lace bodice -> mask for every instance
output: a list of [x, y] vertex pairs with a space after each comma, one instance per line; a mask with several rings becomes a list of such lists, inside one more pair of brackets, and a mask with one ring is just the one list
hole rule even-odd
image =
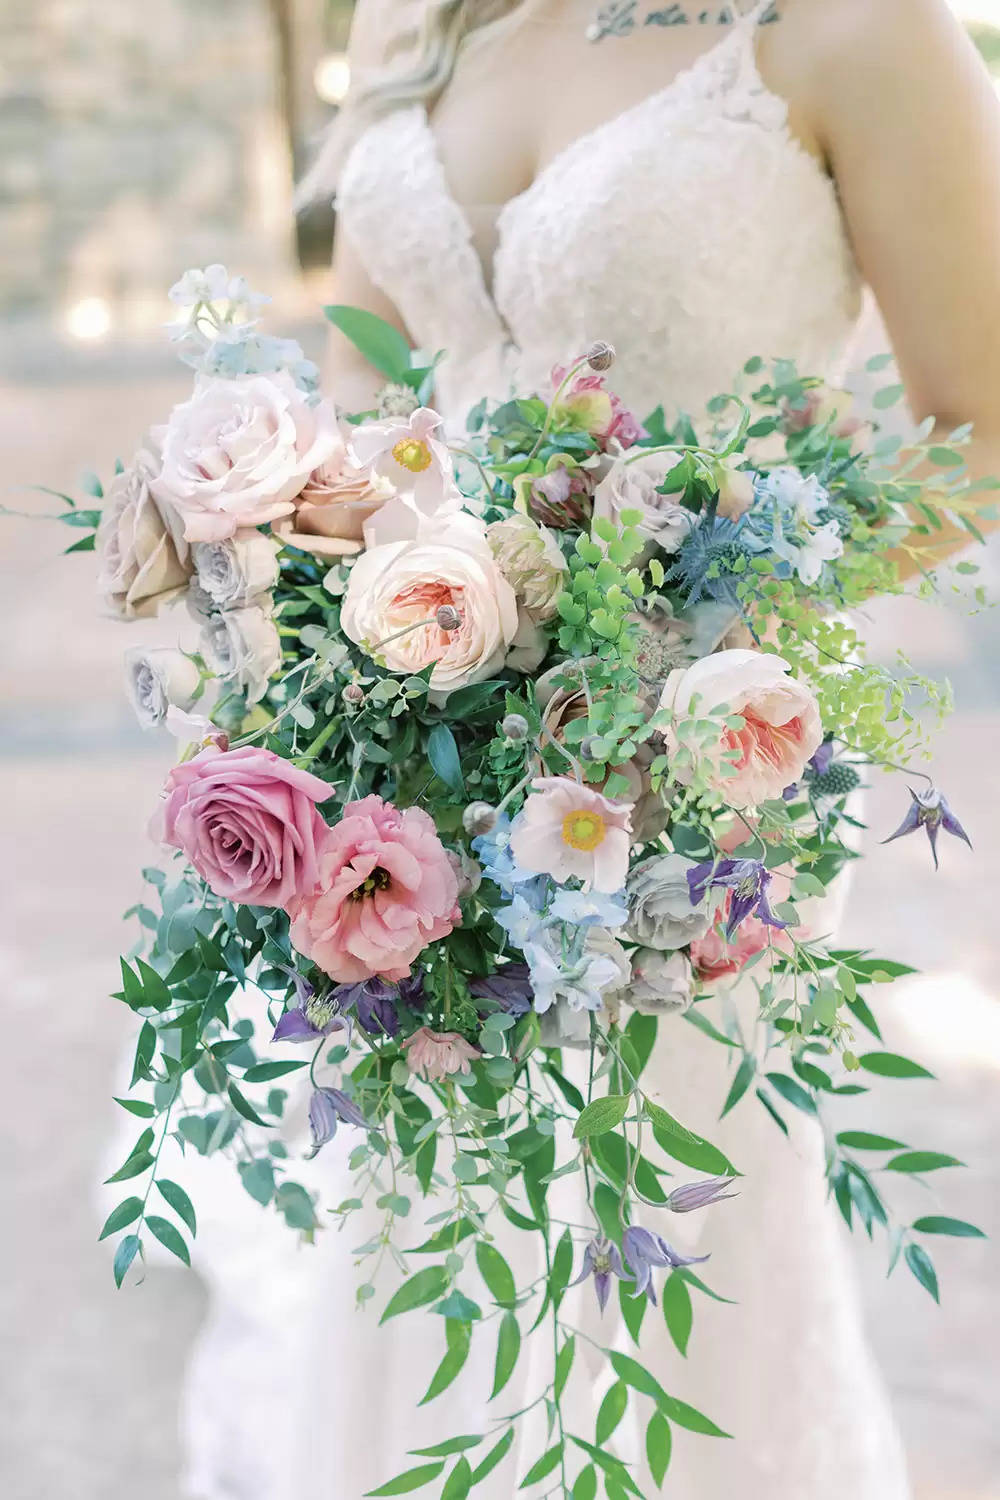
[[552, 159], [529, 189], [508, 202], [500, 212], [491, 293], [462, 209], [449, 190], [425, 108], [401, 107], [362, 134], [345, 163], [338, 198], [341, 229], [363, 259], [372, 279], [393, 300], [421, 349], [448, 351], [439, 377], [438, 404], [455, 421], [479, 398], [546, 388], [549, 371], [599, 338], [612, 342], [620, 354], [610, 383], [641, 416], [659, 402], [697, 414], [708, 398], [730, 388], [747, 358], [793, 357], [809, 373], [829, 373], [843, 357], [860, 308], [860, 285], [833, 182], [789, 131], [787, 104], [765, 86], [756, 64], [756, 25], [765, 7], [758, 5], [716, 45], [662, 89], [582, 137]]

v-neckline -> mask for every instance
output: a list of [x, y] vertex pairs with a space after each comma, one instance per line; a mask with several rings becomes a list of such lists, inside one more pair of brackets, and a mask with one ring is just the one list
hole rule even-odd
[[[421, 120], [448, 202], [462, 222], [472, 259], [478, 269], [479, 288], [506, 333], [510, 336], [496, 297], [498, 264], [504, 247], [504, 228], [510, 216], [576, 155], [593, 147], [595, 142], [615, 132], [652, 108], [661, 105], [749, 34], [755, 36], [760, 5], [742, 15], [727, 34], [678, 71], [665, 85], [624, 108], [565, 145], [544, 164], [529, 185], [506, 201], [499, 210], [495, 224], [496, 240], [488, 265], [475, 248], [473, 231], [468, 211], [450, 189], [438, 140], [434, 132], [431, 113], [424, 102], [413, 106]], [[761, 91], [773, 98], [778, 98], [764, 83], [757, 70], [754, 50], [751, 46], [751, 62]]]

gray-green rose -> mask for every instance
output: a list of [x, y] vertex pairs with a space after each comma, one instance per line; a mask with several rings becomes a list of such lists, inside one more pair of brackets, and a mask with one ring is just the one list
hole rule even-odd
[[629, 905], [628, 935], [642, 946], [662, 951], [676, 950], [705, 936], [712, 926], [719, 906], [711, 897], [704, 897], [697, 905], [692, 904], [687, 874], [694, 864], [679, 854], [665, 854], [650, 857], [636, 865], [629, 876], [626, 888]]

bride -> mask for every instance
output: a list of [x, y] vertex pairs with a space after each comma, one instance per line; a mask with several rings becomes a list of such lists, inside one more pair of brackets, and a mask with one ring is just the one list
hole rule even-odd
[[[843, 367], [867, 282], [881, 307], [916, 415], [934, 414], [946, 429], [974, 419], [973, 468], [1000, 471], [1000, 125], [988, 79], [942, 0], [770, 0], [741, 9], [706, 0], [664, 5], [641, 0], [461, 0], [360, 0], [352, 48], [356, 88], [313, 172], [306, 192], [339, 191], [334, 301], [364, 306], [395, 323], [425, 352], [445, 351], [434, 402], [454, 427], [479, 397], [547, 387], [550, 368], [602, 338], [619, 351], [609, 383], [641, 415], [663, 400], [694, 414], [755, 355], [793, 357], [804, 372], [836, 374]], [[909, 1493], [902, 1450], [866, 1346], [841, 1234], [823, 1187], [823, 1140], [806, 1121], [786, 1143], [752, 1098], [718, 1123], [728, 1084], [725, 1050], [679, 1020], [661, 1023], [655, 1090], [674, 1115], [720, 1144], [745, 1172], [740, 1199], [692, 1228], [681, 1248], [712, 1252], [709, 1282], [735, 1306], [699, 1299], [688, 1360], [644, 1337], [656, 1377], [735, 1436], [733, 1443], [680, 1435], [668, 1487], [681, 1500], [905, 1500]], [[389, 1323], [355, 1311], [352, 1251], [367, 1235], [359, 1215], [304, 1249], [203, 1161], [208, 1214], [198, 1239], [214, 1305], [192, 1365], [184, 1406], [190, 1456], [186, 1492], [199, 1500], [358, 1500], [442, 1434], [435, 1406], [415, 1409], [444, 1348], [433, 1318]], [[486, 1432], [491, 1370], [472, 1361], [445, 1398], [447, 1432]], [[335, 334], [330, 387], [347, 410], [368, 407], [379, 380]], [[310, 1168], [326, 1208], [351, 1196], [346, 1154], [329, 1149]], [[475, 1494], [508, 1500], [527, 1467], [516, 1452]], [[603, 1393], [584, 1379], [573, 1396], [587, 1431]], [[530, 1369], [504, 1393], [504, 1411], [529, 1403], [536, 1392]], [[613, 1439], [644, 1487], [641, 1448], [624, 1428]], [[618, 1337], [612, 1313], [590, 1333], [605, 1345]], [[729, 999], [751, 1027], [756, 993]], [[935, 538], [935, 559], [961, 543], [952, 533]]]

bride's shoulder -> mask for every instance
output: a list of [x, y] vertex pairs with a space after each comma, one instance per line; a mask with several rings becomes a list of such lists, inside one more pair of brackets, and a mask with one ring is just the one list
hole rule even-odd
[[959, 26], [948, 0], [775, 0], [774, 13], [775, 25], [768, 27], [768, 45], [774, 52], [788, 59], [797, 58], [802, 67], [828, 73], [829, 68], [856, 67], [861, 58], [868, 64], [895, 57], [900, 59], [915, 48], [935, 47], [945, 36], [954, 35]]

